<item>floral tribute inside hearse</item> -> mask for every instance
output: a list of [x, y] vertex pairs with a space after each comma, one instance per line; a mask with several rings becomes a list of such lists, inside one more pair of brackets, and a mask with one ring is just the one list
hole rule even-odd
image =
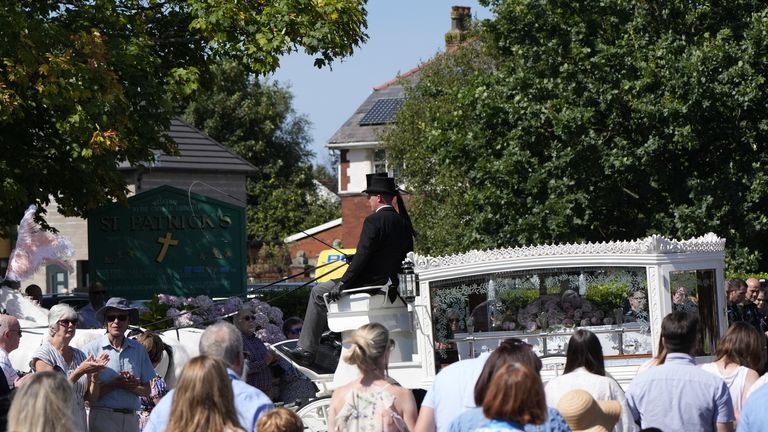
[[723, 265], [724, 240], [711, 233], [701, 237], [682, 241], [653, 236], [635, 241], [536, 246], [472, 252], [444, 257], [413, 256], [425, 307], [422, 313], [430, 316], [421, 322], [429, 323], [435, 353], [436, 368], [460, 359], [474, 357], [497, 346], [500, 339], [517, 337], [529, 342], [539, 356], [564, 356], [571, 333], [578, 328], [586, 328], [599, 336], [606, 358], [642, 361], [658, 353], [660, 319], [673, 310], [685, 310], [698, 314], [701, 322], [697, 355], [711, 355], [714, 351], [717, 338], [724, 331], [725, 319], [722, 315]]

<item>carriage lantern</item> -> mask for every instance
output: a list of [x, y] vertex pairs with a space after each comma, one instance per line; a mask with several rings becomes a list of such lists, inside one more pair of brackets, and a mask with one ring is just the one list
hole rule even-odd
[[419, 291], [418, 278], [414, 271], [414, 263], [409, 259], [405, 259], [402, 264], [401, 274], [399, 274], [399, 283], [398, 290], [401, 297], [407, 302], [413, 302], [418, 295], [419, 297]]

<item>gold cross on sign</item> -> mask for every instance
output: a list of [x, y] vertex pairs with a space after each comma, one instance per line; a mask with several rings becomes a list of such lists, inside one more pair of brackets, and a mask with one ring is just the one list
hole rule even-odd
[[170, 232], [166, 232], [165, 237], [158, 237], [157, 243], [163, 244], [162, 245], [161, 249], [156, 259], [157, 263], [162, 263], [164, 260], [170, 246], [174, 246], [178, 244], [178, 240], [171, 239], [172, 235]]

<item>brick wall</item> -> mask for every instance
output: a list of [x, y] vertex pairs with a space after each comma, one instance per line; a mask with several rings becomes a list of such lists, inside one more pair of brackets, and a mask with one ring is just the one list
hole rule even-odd
[[[345, 248], [355, 248], [358, 242], [364, 220], [371, 212], [366, 195], [358, 194], [354, 195], [346, 195], [341, 197], [342, 219], [342, 229], [341, 238]], [[403, 195], [403, 199], [407, 208], [408, 208], [411, 196], [407, 195]], [[396, 199], [392, 204], [397, 208]]]
[[342, 219], [342, 228], [341, 239], [344, 247], [355, 248], [359, 239], [364, 219], [371, 213], [366, 195], [347, 195], [341, 197]]
[[[315, 266], [317, 257], [321, 251], [331, 248], [311, 237], [306, 237], [304, 238], [293, 242], [288, 245], [291, 257], [294, 259], [299, 251], [303, 251], [309, 261], [309, 265]], [[313, 234], [313, 235], [329, 245], [333, 245], [334, 240], [341, 240], [342, 234], [342, 225], [337, 225], [337, 226], [321, 232]]]

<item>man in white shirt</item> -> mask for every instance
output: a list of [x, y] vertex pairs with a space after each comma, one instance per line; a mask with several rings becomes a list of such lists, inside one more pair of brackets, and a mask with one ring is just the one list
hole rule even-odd
[[474, 396], [475, 385], [491, 353], [483, 353], [479, 357], [460, 361], [443, 368], [435, 377], [432, 387], [427, 393], [422, 403], [416, 427], [417, 431], [440, 432], [448, 431], [451, 422], [463, 412], [471, 408], [475, 407]]
[[17, 318], [4, 314], [0, 316], [0, 368], [2, 368], [7, 383], [9, 388], [14, 389], [18, 376], [8, 356], [11, 352], [18, 348], [21, 336], [21, 329]]

